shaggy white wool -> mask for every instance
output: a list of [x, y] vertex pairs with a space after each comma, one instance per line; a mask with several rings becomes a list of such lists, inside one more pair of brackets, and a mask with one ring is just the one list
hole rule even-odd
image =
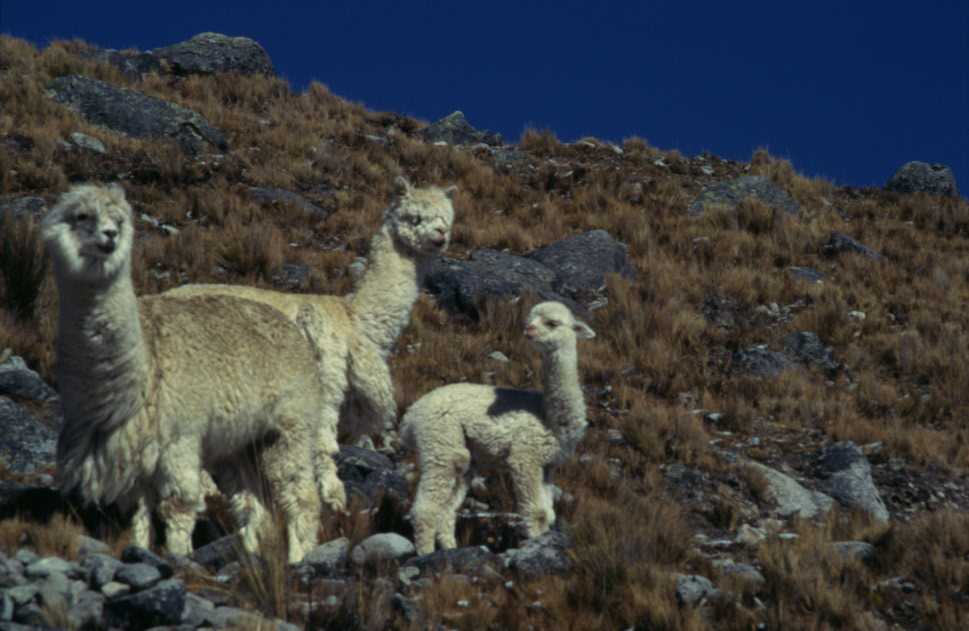
[[468, 491], [468, 473], [471, 465], [506, 467], [511, 474], [519, 512], [524, 519], [529, 537], [539, 536], [554, 523], [555, 516], [547, 479], [550, 467], [573, 453], [587, 426], [585, 405], [578, 374], [576, 340], [594, 338], [593, 330], [574, 317], [567, 307], [558, 302], [547, 302], [534, 306], [527, 319], [526, 336], [543, 354], [543, 392], [527, 391], [476, 384], [453, 384], [436, 389], [423, 396], [408, 409], [403, 418], [402, 437], [406, 445], [418, 451], [421, 475], [411, 515], [418, 554], [433, 553], [435, 541], [444, 549], [455, 547], [455, 525], [457, 513]]
[[[321, 499], [306, 463], [310, 461], [324, 401], [315, 376], [317, 355], [305, 332], [277, 311], [259, 302], [224, 296], [175, 299], [136, 298], [131, 280], [132, 214], [121, 188], [85, 185], [71, 188], [43, 220], [43, 236], [54, 264], [59, 295], [58, 378], [65, 419], [58, 443], [58, 481], [64, 490], [78, 490], [86, 500], [135, 508], [134, 543], [148, 546], [150, 512], [156, 512], [166, 525], [167, 548], [174, 553], [188, 555], [197, 511], [202, 505], [203, 469], [218, 479], [221, 472], [242, 480], [240, 473], [257, 462], [259, 485], [265, 485], [287, 519], [290, 561], [297, 562], [315, 545]], [[243, 479], [248, 494], [263, 491], [249, 479]], [[251, 531], [247, 540], [254, 544], [257, 538]], [[312, 315], [306, 327], [317, 325]]]

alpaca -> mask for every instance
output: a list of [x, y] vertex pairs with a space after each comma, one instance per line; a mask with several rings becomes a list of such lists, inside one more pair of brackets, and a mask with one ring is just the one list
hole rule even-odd
[[[165, 524], [168, 551], [182, 555], [191, 553], [191, 535], [202, 500], [203, 475], [257, 460], [263, 482], [287, 519], [290, 562], [298, 562], [315, 544], [321, 502], [309, 463], [318, 420], [323, 415], [323, 398], [315, 371], [318, 356], [304, 329], [262, 303], [225, 296], [182, 298], [136, 297], [131, 276], [134, 232], [131, 209], [120, 186], [79, 185], [64, 194], [42, 221], [42, 236], [54, 263], [59, 299], [59, 329], [57, 343], [57, 374], [65, 418], [57, 446], [57, 479], [62, 490], [79, 492], [85, 500], [136, 509], [133, 526], [134, 544], [149, 546], [149, 514], [155, 511]], [[303, 328], [315, 326], [315, 314], [305, 313]]]
[[545, 483], [549, 468], [573, 454], [587, 427], [585, 405], [578, 375], [576, 339], [591, 339], [596, 335], [589, 326], [575, 318], [567, 307], [557, 302], [544, 302], [533, 307], [528, 316], [525, 336], [541, 351], [543, 362], [543, 390], [539, 392], [463, 383], [440, 387], [423, 396], [410, 407], [402, 418], [401, 435], [405, 445], [418, 451], [421, 476], [411, 514], [418, 555], [433, 552], [436, 540], [443, 549], [456, 547], [455, 530], [457, 513], [468, 491], [467, 473], [471, 464], [504, 466], [510, 470], [519, 512], [524, 520], [528, 537], [536, 537], [548, 530], [555, 519], [550, 485]]
[[[403, 329], [407, 326], [412, 308], [418, 296], [424, 266], [432, 257], [445, 251], [449, 243], [454, 211], [451, 200], [456, 186], [415, 188], [402, 176], [395, 180], [398, 198], [385, 211], [383, 224], [371, 240], [369, 266], [351, 296], [292, 294], [244, 286], [224, 285], [187, 285], [167, 291], [163, 296], [231, 295], [264, 303], [277, 309], [290, 319], [294, 319], [301, 309], [310, 308], [317, 314], [318, 326], [309, 330], [319, 355], [319, 370], [325, 402], [324, 419], [318, 426], [317, 441], [324, 454], [317, 461], [317, 480], [324, 503], [334, 511], [344, 510], [346, 501], [345, 491], [332, 457], [338, 450], [338, 434], [350, 440], [382, 431], [390, 434], [396, 426], [397, 408], [387, 359]], [[257, 499], [249, 497], [245, 499], [246, 506], [257, 507]]]

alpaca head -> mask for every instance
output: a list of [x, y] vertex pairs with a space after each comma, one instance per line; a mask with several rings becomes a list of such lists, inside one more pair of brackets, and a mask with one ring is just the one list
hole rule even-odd
[[128, 261], [133, 240], [133, 229], [131, 211], [122, 188], [115, 184], [104, 186], [86, 184], [75, 186], [61, 196], [58, 202], [44, 218], [42, 224], [42, 236], [59, 272], [72, 279], [93, 282], [112, 280]]
[[396, 240], [414, 255], [424, 256], [442, 253], [448, 247], [454, 215], [451, 199], [457, 188], [453, 186], [443, 189], [434, 186], [422, 188], [413, 187], [406, 179], [401, 176], [395, 180], [398, 198], [385, 212], [385, 223], [390, 229]]
[[543, 302], [533, 307], [526, 320], [525, 336], [543, 352], [553, 351], [564, 348], [575, 348], [575, 339], [590, 339], [596, 336], [594, 331], [586, 324], [574, 316], [569, 308], [558, 302]]

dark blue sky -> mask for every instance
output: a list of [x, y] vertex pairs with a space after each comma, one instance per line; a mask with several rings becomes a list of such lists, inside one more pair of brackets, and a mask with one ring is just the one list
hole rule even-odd
[[376, 109], [398, 111], [431, 121], [460, 108], [476, 127], [496, 130], [514, 142], [527, 126], [552, 129], [563, 141], [589, 135], [617, 141], [636, 134], [665, 149], [677, 148], [690, 156], [704, 149], [733, 159], [747, 159], [758, 145], [792, 161], [798, 170], [853, 185], [881, 185], [908, 159], [947, 163], [954, 169], [962, 195], [969, 194], [969, 0], [782, 2], [778, 1], [510, 2], [380, 2], [368, 0], [317, 2], [179, 0], [108, 2], [72, 0], [0, 0], [0, 31], [44, 45], [51, 39], [78, 37], [105, 47], [151, 49], [209, 30], [255, 38], [267, 49], [278, 71], [300, 89], [314, 78], [328, 85], [333, 92]]

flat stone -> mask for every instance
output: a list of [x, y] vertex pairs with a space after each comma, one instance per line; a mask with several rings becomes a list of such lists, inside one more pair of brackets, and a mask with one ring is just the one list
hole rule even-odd
[[100, 592], [108, 598], [112, 598], [128, 594], [132, 591], [130, 585], [114, 581], [110, 581], [100, 586]]
[[699, 575], [678, 575], [676, 579], [676, 596], [678, 601], [681, 605], [693, 607], [701, 603], [704, 599], [712, 596], [718, 593], [712, 582], [706, 577]]
[[782, 517], [797, 516], [806, 519], [810, 519], [829, 510], [833, 504], [832, 499], [823, 494], [811, 491], [807, 489], [791, 477], [778, 471], [756, 462], [750, 462], [746, 464], [762, 475], [768, 484], [768, 494], [777, 506], [775, 512]]
[[571, 541], [562, 531], [550, 530], [538, 537], [526, 540], [520, 548], [508, 550], [503, 554], [507, 567], [522, 576], [532, 578], [549, 575], [566, 573], [571, 569], [572, 563], [568, 551], [571, 546]]
[[243, 549], [241, 538], [236, 534], [231, 534], [218, 539], [196, 549], [192, 552], [191, 559], [211, 571], [215, 571], [227, 564], [238, 560]]
[[76, 564], [58, 557], [46, 557], [29, 564], [25, 569], [25, 575], [29, 578], [35, 579], [46, 577], [53, 573], [76, 576], [80, 576], [80, 569]]
[[79, 148], [99, 154], [106, 154], [106, 149], [103, 143], [99, 140], [81, 132], [75, 132], [70, 135], [70, 139], [73, 144]]
[[330, 576], [338, 571], [346, 565], [349, 548], [349, 540], [345, 537], [339, 538], [322, 544], [313, 549], [304, 557], [302, 564], [311, 569], [314, 576]]
[[163, 579], [170, 578], [173, 574], [173, 568], [168, 562], [149, 550], [132, 545], [127, 547], [122, 551], [121, 560], [126, 563], [144, 563], [155, 567], [160, 573]]
[[86, 573], [87, 580], [95, 589], [99, 589], [106, 584], [114, 580], [115, 573], [123, 566], [122, 562], [107, 554], [93, 553], [88, 555], [83, 559], [81, 564], [82, 568]]
[[413, 543], [409, 540], [396, 533], [380, 533], [368, 537], [355, 547], [351, 553], [351, 559], [355, 564], [360, 565], [400, 560], [404, 557], [413, 555], [415, 549]]
[[114, 580], [129, 585], [136, 591], [149, 587], [162, 579], [161, 573], [156, 567], [145, 563], [133, 563], [131, 564], [126, 564], [117, 570]]
[[819, 462], [819, 470], [828, 477], [823, 484], [828, 493], [840, 503], [848, 507], [864, 511], [877, 520], [884, 522], [889, 520], [890, 515], [872, 479], [870, 464], [862, 451], [854, 442], [843, 441], [828, 446], [822, 453]]
[[153, 587], [137, 593], [110, 599], [105, 605], [105, 617], [108, 624], [126, 629], [145, 629], [162, 625], [174, 625], [180, 623], [185, 606], [186, 591], [180, 581], [169, 579], [160, 582]]

